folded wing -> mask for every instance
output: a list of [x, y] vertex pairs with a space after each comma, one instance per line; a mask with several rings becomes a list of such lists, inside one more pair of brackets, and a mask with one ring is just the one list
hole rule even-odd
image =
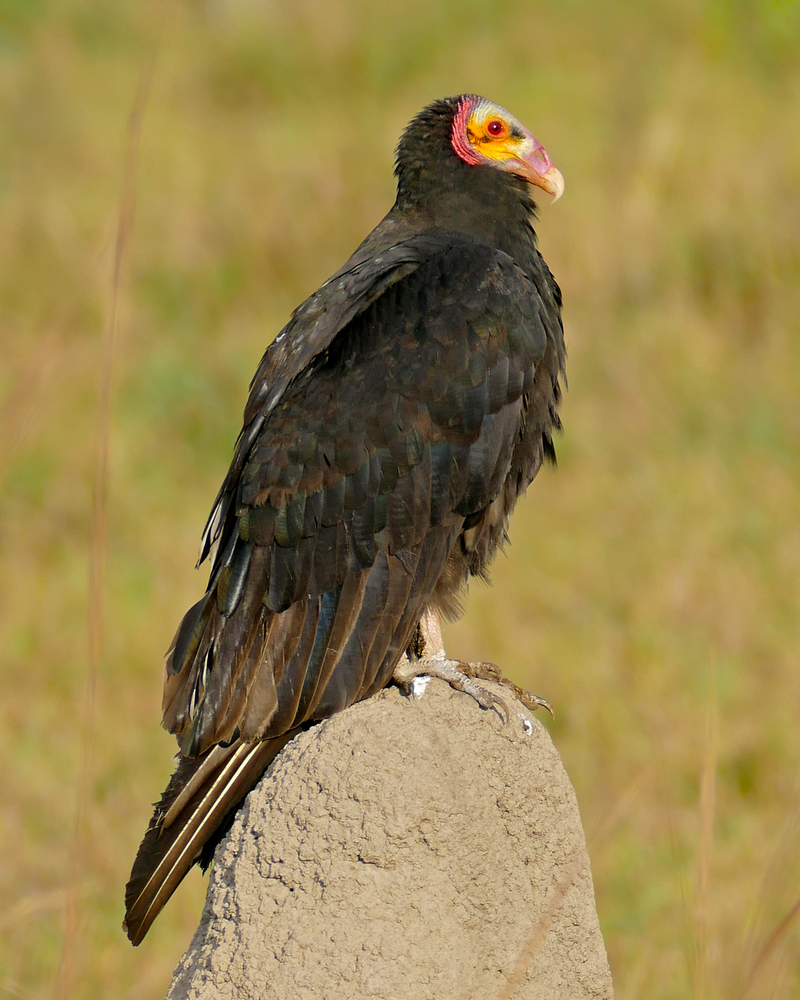
[[536, 367], [553, 347], [553, 316], [531, 280], [505, 254], [484, 246], [426, 235], [425, 246], [406, 246], [393, 273], [378, 268], [374, 286], [361, 291], [361, 307], [322, 335], [318, 331], [327, 310], [319, 299], [308, 314], [317, 331], [316, 350], [310, 356], [302, 322], [295, 322], [266, 356], [252, 387], [245, 426], [206, 537], [217, 549], [206, 595], [184, 617], [168, 660], [164, 696], [164, 726], [178, 737], [182, 757], [140, 849], [126, 896], [128, 933], [137, 944], [172, 891], [225, 818], [249, 791], [286, 740], [299, 730], [385, 687], [429, 603], [448, 600], [464, 581], [452, 568], [452, 554], [502, 493], [522, 452], [526, 417], [535, 392]]

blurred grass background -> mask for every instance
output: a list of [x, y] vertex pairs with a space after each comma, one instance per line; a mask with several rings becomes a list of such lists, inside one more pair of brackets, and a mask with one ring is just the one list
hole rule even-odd
[[[496, 564], [493, 589], [473, 586], [466, 618], [448, 631], [453, 653], [499, 662], [511, 677], [551, 699], [558, 712], [551, 729], [577, 790], [591, 846], [599, 911], [620, 999], [800, 997], [800, 927], [793, 917], [800, 894], [800, 604], [797, 581], [800, 565], [800, 4], [775, 0], [676, 0], [610, 1], [234, 0], [124, 4], [110, 0], [0, 0], [0, 670], [0, 998], [158, 998], [199, 918], [205, 881], [192, 875], [136, 952], [120, 932], [123, 887], [150, 808], [170, 772], [173, 741], [158, 727], [163, 655], [183, 610], [201, 594], [205, 577], [193, 571], [200, 530], [229, 459], [250, 375], [291, 309], [333, 272], [392, 203], [392, 147], [408, 118], [435, 97], [471, 90], [503, 103], [534, 130], [566, 177], [566, 197], [541, 213], [540, 245], [564, 292], [571, 371], [557, 473], [545, 470], [514, 518], [511, 549]], [[139, 77], [156, 44], [158, 52], [142, 125], [136, 212], [123, 279], [111, 422], [103, 646], [85, 772], [82, 841], [75, 868], [74, 833], [87, 683], [91, 515], [104, 329], [108, 323], [126, 127]]]

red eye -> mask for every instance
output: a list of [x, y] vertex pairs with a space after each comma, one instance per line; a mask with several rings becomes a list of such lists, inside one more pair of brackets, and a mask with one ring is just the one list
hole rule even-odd
[[499, 120], [491, 120], [486, 127], [489, 134], [494, 137], [500, 136], [504, 130], [504, 124]]

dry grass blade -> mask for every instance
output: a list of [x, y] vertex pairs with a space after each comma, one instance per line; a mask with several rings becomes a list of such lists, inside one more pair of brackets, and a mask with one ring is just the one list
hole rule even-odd
[[8, 979], [4, 979], [0, 981], [0, 994], [5, 994], [23, 1000], [32, 1000], [34, 995], [28, 990], [16, 983]]
[[[557, 882], [550, 900], [525, 947], [520, 954], [508, 980], [497, 1000], [510, 1000], [521, 985], [527, 971], [544, 941], [554, 918], [562, 902], [577, 878], [580, 865], [580, 856], [576, 855], [570, 863], [561, 879]], [[644, 766], [608, 812], [588, 841], [593, 847], [600, 843], [612, 833], [623, 819], [651, 777], [649, 766]]]
[[60, 336], [54, 329], [50, 329], [40, 339], [36, 347], [31, 353], [0, 415], [0, 477], [9, 459], [29, 434], [41, 407], [43, 390], [62, 363], [62, 345]]
[[13, 927], [25, 920], [50, 910], [55, 910], [65, 905], [65, 890], [59, 889], [54, 891], [33, 893], [24, 897], [6, 910], [0, 918], [0, 931]]
[[738, 996], [740, 1000], [750, 996], [760, 974], [782, 940], [800, 913], [800, 897], [792, 905], [784, 916], [769, 935], [753, 961], [746, 978], [744, 986]]
[[610, 836], [622, 821], [638, 797], [650, 781], [652, 777], [650, 765], [644, 765], [633, 780], [623, 792], [593, 832], [587, 839], [587, 847], [595, 848]]
[[700, 845], [697, 869], [694, 914], [694, 963], [693, 972], [695, 996], [700, 999], [707, 996], [710, 982], [709, 951], [708, 906], [711, 864], [713, 853], [713, 836], [716, 805], [716, 788], [718, 757], [718, 727], [717, 674], [716, 661], [712, 656], [709, 668], [709, 684], [706, 727], [706, 744], [700, 784]]
[[142, 121], [154, 69], [157, 49], [154, 45], [141, 71], [127, 128], [122, 189], [115, 248], [109, 315], [103, 337], [91, 523], [88, 632], [89, 662], [83, 704], [75, 822], [69, 876], [66, 893], [63, 937], [55, 991], [56, 1000], [67, 1000], [72, 995], [74, 983], [75, 947], [79, 920], [78, 909], [82, 868], [83, 828], [89, 795], [90, 755], [95, 712], [97, 681], [102, 653], [104, 576], [107, 541], [107, 502], [111, 407], [115, 357], [118, 337], [119, 301], [127, 248], [133, 220], [138, 155]]
[[573, 855], [562, 876], [556, 884], [550, 898], [525, 947], [520, 954], [504, 988], [498, 996], [497, 1000], [511, 1000], [521, 985], [530, 966], [548, 934], [554, 918], [565, 898], [577, 879], [583, 859], [582, 852]]

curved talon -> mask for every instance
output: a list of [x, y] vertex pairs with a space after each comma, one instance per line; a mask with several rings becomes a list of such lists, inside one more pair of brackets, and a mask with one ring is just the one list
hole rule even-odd
[[538, 708], [544, 708], [550, 715], [552, 719], [555, 719], [555, 713], [553, 708], [547, 700], [533, 693], [523, 690], [520, 700], [524, 706], [534, 711]]
[[504, 676], [497, 665], [488, 661], [480, 662], [462, 663], [462, 670], [467, 676], [477, 679], [491, 680], [511, 690], [515, 697], [528, 709], [534, 711], [539, 708], [545, 708], [555, 720], [555, 711], [547, 700], [518, 686]]
[[465, 685], [461, 688], [456, 689], [461, 690], [474, 698], [481, 708], [485, 710], [495, 710], [504, 725], [508, 723], [511, 714], [507, 702], [500, 696], [476, 684]]

